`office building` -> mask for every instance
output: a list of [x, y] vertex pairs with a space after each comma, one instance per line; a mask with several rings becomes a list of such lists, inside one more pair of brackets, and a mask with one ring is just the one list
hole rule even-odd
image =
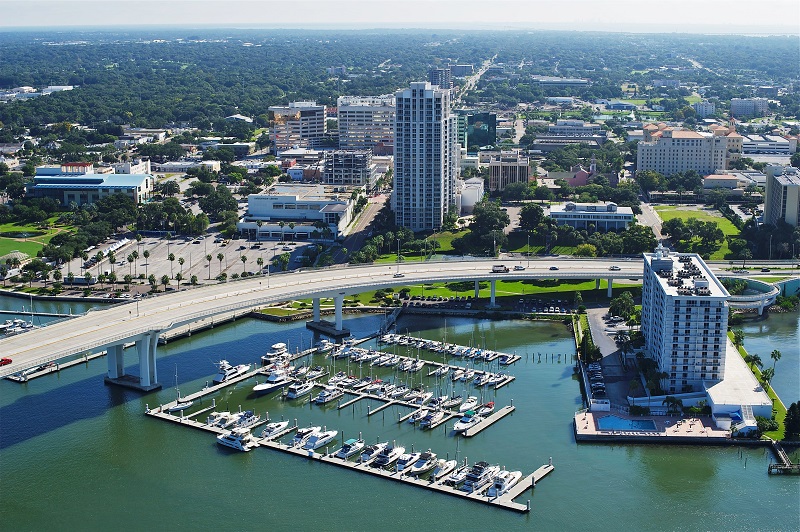
[[102, 198], [119, 193], [129, 196], [136, 204], [140, 204], [152, 195], [155, 179], [153, 175], [133, 174], [99, 174], [92, 172], [84, 173], [40, 174], [35, 175], [32, 183], [26, 185], [26, 193], [29, 197], [40, 198], [46, 197], [55, 199], [65, 206], [72, 204], [79, 206], [94, 203]]
[[587, 87], [590, 83], [588, 79], [555, 77], [549, 76], [541, 76], [535, 75], [531, 77], [534, 85], [538, 85], [543, 88], [550, 87]]
[[489, 187], [490, 191], [502, 191], [508, 184], [521, 182], [526, 184], [530, 178], [530, 162], [529, 157], [520, 154], [519, 151], [505, 151], [492, 153], [489, 157], [488, 163], [490, 174]]
[[772, 154], [791, 155], [796, 150], [792, 148], [792, 143], [789, 139], [776, 135], [766, 135], [750, 134], [742, 136], [742, 153], [747, 154]]
[[732, 98], [730, 104], [730, 112], [732, 116], [737, 118], [746, 117], [759, 117], [769, 114], [768, 100], [764, 98], [748, 98], [744, 99], [736, 98]]
[[372, 160], [372, 151], [368, 150], [339, 150], [325, 153], [323, 179], [323, 184], [334, 185], [341, 185], [365, 187], [372, 189], [377, 178], [376, 166]]
[[558, 119], [555, 125], [548, 125], [548, 135], [555, 136], [582, 137], [589, 137], [597, 135], [603, 136], [607, 135], [599, 124], [586, 124], [583, 120], [571, 119]]
[[458, 176], [458, 145], [456, 141], [457, 119], [450, 111], [451, 92], [424, 82], [413, 82], [408, 89], [399, 90], [396, 94], [394, 191], [392, 197], [392, 204], [397, 224], [416, 231], [441, 229], [445, 215], [455, 203], [455, 182]]
[[602, 203], [590, 203], [584, 204], [569, 202], [563, 205], [551, 205], [549, 216], [560, 225], [568, 225], [578, 229], [592, 229], [596, 231], [623, 230], [635, 221], [633, 210], [629, 207], [618, 207], [614, 202]]
[[452, 89], [453, 87], [452, 76], [450, 68], [434, 68], [429, 70], [429, 81], [431, 85], [437, 86], [443, 89]]
[[643, 282], [641, 328], [645, 341], [646, 354], [658, 364], [659, 371], [664, 372], [667, 376], [661, 380], [661, 387], [669, 394], [703, 391], [705, 384], [725, 379], [729, 294], [698, 254], [673, 254], [660, 245], [654, 253], [644, 253], [644, 278]]
[[705, 118], [714, 115], [716, 110], [714, 102], [703, 101], [699, 102], [692, 103], [692, 107], [695, 111], [698, 118]]
[[389, 155], [393, 154], [394, 138], [395, 95], [383, 95], [375, 97], [342, 96], [337, 99], [338, 115], [339, 148], [345, 150], [356, 150], [371, 149], [375, 155]]
[[277, 153], [295, 147], [309, 148], [317, 146], [324, 136], [326, 120], [326, 106], [318, 105], [314, 101], [306, 102], [293, 102], [285, 106], [276, 106], [268, 107], [272, 117], [272, 127], [270, 131], [270, 139], [274, 144]]
[[764, 171], [766, 178], [764, 222], [774, 225], [780, 220], [794, 226], [800, 225], [800, 170], [790, 166], [777, 166], [767, 166]]
[[693, 131], [666, 128], [654, 131], [650, 129], [644, 129], [645, 141], [639, 142], [637, 153], [637, 171], [651, 170], [667, 175], [693, 170], [701, 174], [712, 174], [717, 170], [726, 168], [726, 159], [728, 148], [728, 141], [723, 131], [716, 131], [712, 133], [700, 133]]
[[452, 77], [465, 77], [473, 75], [475, 72], [474, 66], [471, 64], [460, 64], [458, 65], [451, 65], [450, 69]]

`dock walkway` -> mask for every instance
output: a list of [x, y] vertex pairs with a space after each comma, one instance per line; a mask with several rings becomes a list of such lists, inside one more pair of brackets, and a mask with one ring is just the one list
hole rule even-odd
[[508, 405], [495, 412], [472, 428], [468, 429], [463, 433], [464, 437], [471, 437], [479, 433], [501, 419], [514, 411], [515, 407], [511, 405]]

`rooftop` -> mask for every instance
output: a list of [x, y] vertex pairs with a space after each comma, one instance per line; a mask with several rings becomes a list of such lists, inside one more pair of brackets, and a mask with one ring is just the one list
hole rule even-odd
[[129, 188], [141, 186], [143, 181], [148, 178], [153, 178], [148, 174], [89, 174], [67, 175], [62, 174], [53, 176], [43, 175], [45, 176], [38, 175], [34, 177], [34, 183], [37, 188], [79, 188], [88, 189], [100, 187], [111, 188]]
[[734, 405], [771, 406], [772, 402], [760, 383], [759, 383], [730, 339], [727, 339], [726, 344], [725, 375], [723, 380], [706, 387], [706, 391], [712, 402], [716, 405]]
[[698, 254], [682, 254], [672, 253], [660, 245], [654, 253], [644, 253], [644, 259], [656, 273], [656, 278], [664, 292], [668, 295], [674, 297], [694, 297], [701, 296], [721, 298], [727, 298], [731, 296]]

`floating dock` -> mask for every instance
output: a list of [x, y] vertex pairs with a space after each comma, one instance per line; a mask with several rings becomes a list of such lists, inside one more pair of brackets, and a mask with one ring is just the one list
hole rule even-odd
[[495, 412], [472, 428], [468, 429], [463, 433], [464, 437], [471, 437], [479, 433], [504, 417], [512, 413], [516, 408], [512, 405], [508, 405]]

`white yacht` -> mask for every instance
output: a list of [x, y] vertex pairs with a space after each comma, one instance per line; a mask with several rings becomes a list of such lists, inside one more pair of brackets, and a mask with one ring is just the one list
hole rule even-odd
[[361, 454], [359, 458], [359, 463], [367, 463], [377, 458], [389, 444], [387, 442], [378, 443], [365, 447]]
[[454, 470], [457, 464], [457, 460], [448, 460], [440, 459], [437, 463], [431, 474], [430, 478], [435, 481], [439, 480], [447, 476], [450, 472]]
[[278, 362], [289, 355], [287, 345], [284, 343], [277, 343], [272, 345], [270, 350], [266, 354], [261, 357], [263, 365], [268, 366], [279, 363]]
[[466, 412], [464, 416], [460, 420], [454, 424], [453, 429], [456, 432], [463, 432], [476, 425], [484, 419], [470, 410]]
[[326, 370], [321, 366], [318, 365], [311, 368], [306, 375], [306, 379], [309, 380], [315, 379], [324, 375]]
[[240, 413], [238, 418], [235, 423], [235, 428], [250, 428], [259, 423], [261, 416], [258, 414], [256, 414], [251, 410]]
[[413, 424], [422, 420], [428, 415], [429, 411], [427, 408], [420, 408], [413, 413], [408, 419], [408, 422]]
[[335, 457], [345, 460], [358, 453], [362, 451], [365, 447], [365, 443], [363, 439], [348, 439], [342, 446], [335, 454]]
[[475, 464], [466, 476], [465, 483], [460, 489], [469, 493], [479, 493], [485, 489], [488, 485], [500, 471], [500, 466], [491, 466], [486, 462], [482, 461]]
[[395, 388], [391, 393], [391, 397], [395, 399], [397, 399], [407, 395], [410, 391], [407, 385], [400, 385]]
[[415, 463], [411, 465], [406, 474], [416, 476], [421, 475], [431, 470], [437, 466], [437, 455], [429, 450], [426, 452], [421, 454]]
[[464, 373], [460, 378], [461, 382], [466, 382], [474, 378], [476, 373], [474, 369], [466, 369]]
[[311, 392], [315, 385], [314, 381], [307, 381], [302, 383], [296, 382], [290, 385], [287, 391], [286, 398], [289, 399], [296, 399], [301, 397]]
[[522, 476], [522, 471], [501, 471], [494, 477], [492, 485], [487, 492], [487, 496], [491, 498], [499, 497], [508, 491], [512, 487], [519, 482]]
[[333, 350], [336, 344], [327, 339], [321, 339], [317, 346], [318, 353], [325, 353], [329, 352]]
[[469, 396], [467, 400], [463, 402], [459, 408], [459, 414], [476, 408], [478, 404], [478, 397], [474, 396]]
[[463, 395], [457, 395], [443, 401], [441, 407], [447, 409], [452, 408], [459, 405], [463, 402]]
[[289, 424], [289, 421], [283, 421], [279, 422], [273, 422], [266, 425], [261, 434], [261, 438], [270, 438], [274, 436], [287, 428]]
[[437, 376], [446, 376], [450, 371], [450, 366], [444, 365], [440, 367], [433, 373]]
[[410, 372], [417, 372], [421, 370], [425, 365], [425, 361], [423, 360], [417, 360], [413, 362], [408, 370]]
[[380, 468], [387, 467], [396, 462], [405, 451], [405, 448], [401, 446], [389, 446], [387, 445], [378, 455], [371, 464], [371, 467]]
[[374, 379], [369, 385], [365, 387], [363, 391], [366, 393], [373, 393], [378, 391], [384, 384], [384, 382], [380, 379]]
[[315, 450], [331, 442], [339, 432], [335, 430], [324, 430], [326, 431], [317, 432], [309, 436], [304, 445], [303, 444], [303, 449], [308, 450]]
[[237, 450], [246, 452], [255, 446], [255, 441], [248, 428], [235, 428], [231, 431], [227, 431], [217, 436], [217, 443]]
[[398, 471], [408, 471], [412, 466], [420, 457], [422, 453], [416, 452], [412, 453], [408, 453], [404, 454], [398, 459], [396, 467]]
[[270, 374], [264, 383], [258, 384], [253, 387], [253, 391], [258, 395], [266, 394], [277, 390], [290, 384], [292, 380], [288, 375], [287, 370], [280, 368], [275, 368]]
[[227, 428], [234, 424], [238, 418], [238, 416], [226, 411], [222, 412], [212, 412], [208, 417], [206, 423], [212, 427]]
[[340, 390], [333, 386], [326, 386], [317, 396], [314, 400], [315, 403], [320, 404], [324, 404], [331, 401], [343, 396], [345, 394]]
[[299, 447], [305, 444], [307, 440], [311, 435], [316, 433], [321, 430], [321, 426], [311, 426], [303, 428], [298, 428], [294, 436], [290, 445], [292, 447]]
[[467, 475], [470, 471], [472, 467], [465, 465], [453, 470], [446, 478], [443, 482], [454, 487], [465, 481]]
[[452, 374], [450, 379], [454, 382], [460, 380], [463, 376], [466, 370], [462, 369], [455, 369]]
[[430, 412], [424, 417], [420, 421], [420, 428], [429, 428], [441, 421], [445, 414], [444, 410], [436, 410]]
[[216, 364], [219, 370], [213, 381], [213, 385], [221, 384], [246, 373], [250, 370], [251, 366], [250, 364], [231, 365], [227, 360], [221, 360]]

